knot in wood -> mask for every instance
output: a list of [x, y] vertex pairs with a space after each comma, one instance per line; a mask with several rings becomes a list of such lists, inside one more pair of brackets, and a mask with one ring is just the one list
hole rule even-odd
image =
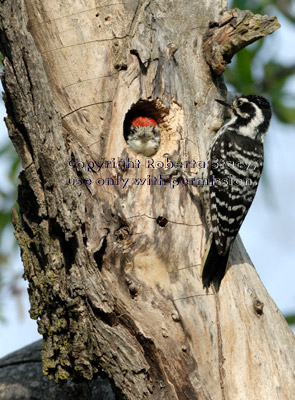
[[162, 227], [165, 227], [166, 226], [168, 222], [167, 218], [166, 218], [162, 216], [158, 216], [158, 218], [156, 220], [157, 224]]
[[130, 228], [127, 226], [123, 226], [119, 228], [114, 234], [118, 242], [119, 241], [124, 241], [128, 239], [131, 235]]
[[253, 302], [253, 307], [256, 314], [260, 316], [261, 315], [263, 314], [264, 303], [257, 299], [256, 298]]

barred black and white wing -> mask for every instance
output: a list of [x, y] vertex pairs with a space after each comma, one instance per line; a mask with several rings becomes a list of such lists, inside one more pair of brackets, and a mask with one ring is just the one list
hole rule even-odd
[[203, 258], [202, 267], [202, 279], [204, 287], [208, 288], [212, 281], [217, 291], [226, 270], [230, 248], [235, 239], [254, 198], [263, 166], [263, 144], [255, 140], [244, 135], [239, 135], [234, 129], [224, 126], [211, 144], [208, 154], [208, 169], [207, 171], [210, 183], [208, 194], [209, 210], [209, 231], [210, 233], [206, 251]]

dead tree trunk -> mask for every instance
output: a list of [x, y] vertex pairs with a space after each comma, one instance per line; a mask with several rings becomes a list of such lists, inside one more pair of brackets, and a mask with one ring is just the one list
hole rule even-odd
[[[235, 245], [228, 271], [217, 296], [204, 291], [199, 278], [200, 261], [204, 250], [206, 232], [196, 189], [192, 192], [182, 185], [165, 184], [160, 178], [164, 152], [179, 156], [184, 160], [205, 161], [206, 149], [220, 122], [219, 108], [213, 99], [226, 94], [226, 89], [220, 75], [234, 53], [244, 46], [276, 29], [278, 25], [275, 18], [257, 16], [237, 10], [224, 14], [224, 1], [165, 0], [116, 2], [41, 0], [1, 0], [1, 47], [4, 54], [5, 75], [3, 79], [8, 116], [6, 120], [10, 135], [25, 168], [20, 176], [19, 191], [20, 218], [15, 210], [13, 218], [25, 268], [25, 276], [30, 286], [31, 316], [38, 320], [39, 331], [44, 337], [43, 371], [58, 380], [90, 378], [103, 371], [111, 378], [118, 392], [127, 399], [291, 399], [294, 394], [295, 339], [279, 311], [265, 290], [240, 241]], [[144, 113], [156, 119], [161, 129], [161, 145], [151, 164], [145, 157], [131, 153], [124, 142], [130, 117]], [[101, 168], [92, 162], [109, 161]], [[135, 185], [138, 178], [147, 180], [141, 185]]]

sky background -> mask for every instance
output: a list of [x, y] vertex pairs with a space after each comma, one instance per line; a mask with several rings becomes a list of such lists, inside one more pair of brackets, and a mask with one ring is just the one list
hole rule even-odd
[[[240, 231], [245, 246], [265, 287], [280, 309], [284, 314], [295, 313], [295, 191], [295, 127], [282, 124], [273, 118], [265, 143], [265, 165], [263, 177], [258, 189], [256, 197]], [[3, 271], [5, 284], [0, 293], [2, 306], [2, 313], [6, 323], [0, 322], [0, 357], [5, 355], [37, 340], [42, 337], [38, 334], [36, 321], [31, 320], [28, 313], [29, 307], [28, 296], [26, 292], [27, 283], [21, 279], [19, 284], [22, 294], [20, 298], [11, 295], [7, 287], [15, 275], [22, 274], [23, 269], [18, 250], [11, 257], [11, 265]], [[278, 31], [265, 39], [260, 59], [256, 60], [253, 69], [258, 79], [263, 71], [262, 66], [266, 59], [273, 58], [288, 65], [295, 63], [294, 41], [295, 33], [295, 27], [285, 18], [276, 12], [278, 19], [282, 26]], [[7, 131], [3, 119], [5, 112], [4, 104], [0, 100], [0, 149], [8, 140]], [[0, 161], [0, 188], [10, 184], [6, 179], [9, 163], [2, 157]], [[13, 227], [2, 238], [1, 246], [9, 246], [13, 239]], [[295, 75], [288, 80], [287, 86], [290, 93], [295, 93]]]

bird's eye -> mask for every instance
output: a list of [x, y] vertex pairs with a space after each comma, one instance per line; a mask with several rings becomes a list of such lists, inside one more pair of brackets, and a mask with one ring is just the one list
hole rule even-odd
[[238, 101], [237, 99], [237, 106], [241, 106], [243, 103], [243, 101], [239, 99]]

